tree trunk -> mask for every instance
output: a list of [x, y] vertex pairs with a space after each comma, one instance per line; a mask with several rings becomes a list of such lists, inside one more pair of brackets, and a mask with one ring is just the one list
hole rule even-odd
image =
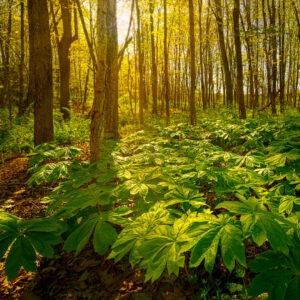
[[47, 4], [47, 0], [28, 0], [28, 12], [29, 34], [29, 49], [30, 53], [29, 66], [29, 85], [32, 89], [30, 95], [34, 102], [34, 140], [35, 146], [46, 142], [50, 142], [54, 139], [53, 126], [53, 91], [52, 68], [52, 59], [48, 11]]
[[194, 9], [193, 0], [189, 0], [189, 30], [190, 50], [190, 59], [191, 63], [190, 68], [191, 79], [190, 86], [191, 84], [190, 90], [191, 88], [190, 97], [190, 117], [191, 125], [196, 125], [196, 114], [195, 99], [196, 79], [196, 68], [195, 63], [196, 65], [195, 56], [195, 46], [194, 25]]
[[240, 0], [234, 0], [233, 18], [234, 28], [234, 35], [236, 54], [237, 76], [237, 85], [236, 89], [239, 106], [240, 116], [241, 119], [246, 119], [246, 112], [244, 100], [243, 81], [243, 71], [242, 56], [241, 47], [240, 32], [239, 27], [240, 5]]
[[201, 88], [202, 96], [203, 110], [206, 110], [206, 106], [205, 91], [204, 77], [203, 64], [204, 64], [203, 57], [203, 51], [202, 46], [203, 42], [202, 33], [202, 8], [203, 2], [202, 0], [198, 0], [199, 19], [199, 46], [200, 68]]
[[105, 104], [105, 129], [106, 137], [115, 139], [119, 137], [118, 126], [118, 73], [119, 69], [118, 64], [118, 33], [117, 28], [116, 5], [116, 0], [107, 0], [107, 14], [106, 18], [107, 26], [107, 53], [106, 64], [107, 68], [106, 73], [106, 90], [105, 95], [106, 99]]
[[280, 103], [280, 112], [284, 114], [285, 106], [284, 100], [285, 90], [285, 40], [285, 1], [283, 1], [282, 4], [282, 9], [280, 9], [279, 14], [279, 25], [280, 31], [279, 42], [280, 40], [279, 47], [279, 54], [280, 60], [279, 64], [280, 72], [280, 95], [279, 99]]
[[10, 110], [10, 116], [11, 114], [11, 103], [12, 99], [10, 99], [10, 94], [9, 96], [10, 90], [10, 44], [11, 40], [12, 22], [12, 2], [9, 2], [8, 7], [8, 15], [7, 30], [6, 28], [7, 33], [6, 38], [4, 42], [4, 58], [3, 56], [4, 64], [3, 68], [4, 70], [3, 91], [3, 95], [1, 103], [0, 102], [0, 107], [3, 108], [7, 105], [9, 106]]
[[276, 11], [275, 0], [272, 0], [272, 6], [270, 9], [270, 24], [274, 32], [273, 31], [271, 39], [272, 57], [272, 89], [271, 106], [272, 114], [276, 114], [276, 104], [277, 84], [277, 41], [275, 32], [276, 28], [275, 29], [276, 23]]
[[157, 74], [156, 55], [155, 49], [154, 30], [154, 22], [153, 18], [154, 8], [154, 1], [156, 0], [150, 0], [149, 4], [150, 18], [151, 41], [151, 51], [152, 57], [151, 55], [152, 61], [152, 72], [151, 76], [152, 86], [153, 109], [152, 112], [157, 115], [158, 114], [157, 101]]
[[218, 31], [219, 39], [219, 43], [222, 61], [224, 71], [226, 88], [226, 92], [227, 104], [231, 107], [233, 103], [233, 85], [228, 61], [225, 43], [224, 37], [223, 24], [223, 19], [221, 5], [220, 0], [213, 0], [215, 1], [216, 11], [215, 15], [217, 22]]
[[96, 79], [95, 90], [93, 105], [91, 112], [91, 125], [90, 148], [91, 155], [90, 159], [91, 163], [101, 160], [101, 145], [103, 137], [104, 121], [104, 112], [106, 85], [105, 83], [106, 79], [107, 37], [106, 16], [107, 18], [107, 0], [98, 0], [97, 19], [98, 50]]
[[169, 77], [168, 73], [169, 69], [168, 65], [169, 63], [167, 41], [168, 37], [167, 36], [167, 5], [166, 0], [164, 0], [164, 45], [164, 72], [165, 92], [165, 98], [166, 112], [167, 124], [169, 124], [170, 120], [169, 101]]
[[59, 61], [60, 69], [60, 108], [63, 115], [64, 120], [69, 120], [70, 118], [70, 64], [70, 49], [72, 42], [78, 39], [77, 20], [76, 14], [76, 10], [74, 8], [74, 16], [75, 34], [72, 38], [72, 16], [71, 0], [60, 0], [61, 12], [63, 24], [63, 35], [61, 39], [58, 44]]
[[138, 0], [134, 0], [136, 1], [137, 22], [137, 44], [138, 56], [139, 64], [138, 62], [139, 68], [139, 116], [140, 126], [143, 127], [144, 123], [144, 119], [143, 112], [146, 95], [145, 97], [145, 90], [144, 71], [143, 73], [144, 65], [144, 55], [141, 43], [141, 29], [140, 10]]
[[25, 56], [24, 51], [24, 2], [25, 1], [21, 0], [21, 4], [20, 2], [21, 8], [21, 18], [20, 35], [21, 47], [20, 56], [19, 75], [19, 96], [18, 115], [21, 116], [23, 115], [25, 110], [24, 103], [24, 76], [23, 72], [24, 66], [24, 60]]
[[88, 89], [89, 77], [90, 69], [89, 64], [90, 66], [90, 59], [89, 61], [88, 68], [86, 76], [84, 91], [84, 94], [82, 104], [82, 114], [86, 113], [85, 112], [85, 107], [87, 99]]

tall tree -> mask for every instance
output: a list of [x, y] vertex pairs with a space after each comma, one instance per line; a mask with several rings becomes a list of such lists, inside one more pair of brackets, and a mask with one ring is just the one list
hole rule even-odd
[[169, 66], [168, 47], [167, 43], [168, 39], [168, 35], [167, 12], [167, 2], [168, 1], [164, 0], [163, 5], [164, 3], [164, 74], [165, 94], [165, 100], [166, 110], [167, 124], [169, 124], [170, 120], [169, 101]]
[[233, 18], [234, 28], [234, 37], [236, 54], [237, 76], [237, 83], [236, 92], [238, 100], [239, 106], [240, 116], [242, 119], [246, 119], [246, 112], [244, 100], [244, 93], [243, 88], [244, 90], [243, 79], [243, 67], [242, 56], [241, 47], [240, 32], [239, 27], [240, 5], [240, 0], [234, 0]]
[[196, 112], [195, 101], [196, 79], [196, 68], [195, 47], [195, 43], [194, 22], [194, 7], [193, 0], [189, 0], [189, 30], [190, 52], [190, 71], [191, 77], [190, 90], [191, 88], [190, 97], [190, 120], [192, 125], [196, 125]]
[[136, 5], [137, 21], [137, 42], [138, 58], [139, 78], [139, 116], [140, 126], [142, 127], [144, 124], [144, 114], [143, 116], [144, 105], [146, 97], [145, 90], [144, 69], [144, 53], [142, 48], [141, 35], [141, 27], [140, 8], [138, 2], [138, 0], [135, 0]]
[[215, 11], [214, 13], [217, 23], [220, 50], [221, 54], [222, 62], [225, 78], [226, 91], [227, 105], [232, 106], [233, 102], [233, 86], [231, 73], [228, 60], [225, 42], [223, 24], [223, 17], [222, 8], [220, 0], [214, 0], [215, 4]]
[[25, 56], [25, 52], [24, 47], [25, 49], [24, 28], [24, 0], [21, 0], [20, 5], [21, 16], [20, 33], [20, 55], [19, 74], [19, 102], [18, 109], [19, 107], [18, 114], [19, 116], [23, 115], [25, 109], [24, 104], [24, 73], [23, 75], [24, 70]]
[[270, 0], [266, 0], [268, 1], [269, 12], [270, 16], [270, 25], [273, 31], [271, 38], [271, 43], [270, 47], [272, 52], [272, 83], [271, 104], [271, 109], [273, 114], [276, 114], [277, 110], [276, 109], [276, 105], [277, 85], [277, 38], [275, 33], [276, 29], [276, 10], [277, 12], [275, 0], [272, 0], [272, 4], [270, 6], [269, 1]]
[[200, 70], [200, 74], [201, 88], [202, 96], [203, 110], [206, 110], [206, 102], [205, 93], [204, 74], [204, 69], [203, 49], [203, 39], [202, 22], [203, 0], [198, 0], [199, 19], [199, 56]]
[[52, 56], [49, 23], [49, 17], [47, 4], [47, 0], [28, 0], [28, 12], [29, 34], [29, 50], [30, 54], [29, 59], [29, 78], [30, 82], [29, 85], [32, 89], [30, 95], [34, 103], [34, 144], [37, 145], [54, 140], [53, 125], [53, 90], [52, 67]]
[[77, 15], [77, 11], [74, 7], [74, 23], [75, 33], [72, 37], [72, 0], [59, 0], [61, 9], [61, 17], [63, 24], [63, 35], [59, 41], [58, 34], [57, 23], [54, 15], [53, 8], [51, 9], [53, 20], [57, 41], [59, 61], [60, 73], [60, 108], [64, 119], [66, 120], [70, 119], [70, 48], [72, 43], [78, 39], [78, 30]]
[[154, 20], [153, 16], [154, 12], [154, 8], [155, 0], [149, 0], [149, 9], [150, 17], [151, 45], [151, 56], [152, 62], [151, 66], [152, 70], [151, 75], [152, 88], [153, 108], [152, 112], [156, 114], [158, 113], [157, 102], [157, 83], [158, 85], [157, 79], [158, 81], [157, 74], [156, 54], [155, 48], [154, 29]]
[[92, 108], [91, 113], [91, 125], [90, 148], [90, 152], [91, 154], [90, 159], [91, 163], [101, 160], [101, 145], [103, 137], [104, 123], [104, 115], [106, 95], [106, 73], [107, 69], [106, 65], [107, 53], [107, 25], [106, 21], [107, 13], [107, 0], [98, 0], [97, 17], [97, 54], [97, 66], [96, 79], [94, 99]]
[[106, 63], [107, 68], [106, 73], [106, 90], [105, 95], [106, 99], [105, 108], [105, 131], [108, 137], [118, 138], [119, 135], [118, 130], [118, 74], [119, 70], [118, 61], [118, 39], [117, 22], [116, 11], [117, 9], [116, 4], [116, 0], [107, 0], [107, 13], [106, 17], [107, 27], [107, 49], [106, 56], [107, 54]]
[[9, 96], [10, 88], [10, 55], [11, 43], [12, 21], [12, 3], [11, 0], [8, 4], [8, 16], [6, 32], [7, 32], [4, 42], [4, 49], [0, 52], [2, 52], [3, 66], [4, 71], [3, 82], [3, 95], [0, 99], [0, 107], [3, 108], [7, 105], [11, 106], [11, 100]]
[[280, 95], [279, 99], [280, 103], [280, 112], [284, 114], [285, 106], [284, 96], [285, 92], [285, 11], [286, 7], [285, 5], [285, 1], [282, 1], [282, 5], [280, 5], [279, 16], [279, 33], [280, 31], [279, 40], [279, 55], [280, 59], [279, 64], [280, 71], [279, 69], [280, 83]]

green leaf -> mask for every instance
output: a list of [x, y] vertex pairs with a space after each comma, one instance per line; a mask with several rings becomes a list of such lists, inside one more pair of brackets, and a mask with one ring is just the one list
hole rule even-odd
[[287, 255], [289, 251], [288, 247], [291, 242], [283, 229], [276, 220], [282, 221], [281, 216], [277, 216], [270, 213], [263, 207], [258, 199], [251, 197], [247, 200], [241, 197], [240, 197], [243, 202], [231, 201], [233, 202], [226, 201], [221, 203], [216, 206], [216, 208], [223, 208], [227, 209], [231, 212], [242, 215], [240, 220], [242, 224], [244, 233], [247, 235], [251, 235], [256, 244], [260, 246], [268, 239], [270, 243], [274, 250], [281, 251]]
[[12, 242], [13, 242], [16, 237], [16, 235], [15, 235], [10, 232], [5, 232], [0, 234], [0, 261], [1, 261], [8, 248]]
[[98, 221], [97, 225], [96, 225], [93, 238], [93, 242], [94, 248], [97, 253], [101, 255], [104, 255], [107, 251], [109, 247], [110, 246], [114, 243], [117, 238], [117, 233], [115, 229], [109, 224], [105, 222], [99, 221]]
[[17, 233], [18, 231], [18, 224], [20, 219], [17, 217], [10, 214], [4, 212], [0, 212], [0, 231], [8, 231]]
[[33, 232], [27, 232], [26, 235], [38, 253], [42, 255], [49, 258], [53, 258], [54, 252], [52, 245], [56, 245], [62, 242], [62, 239], [54, 233], [46, 232], [35, 232], [31, 231]]
[[252, 271], [260, 273], [253, 280], [249, 290], [249, 296], [256, 297], [263, 293], [268, 293], [270, 300], [287, 300], [291, 299], [300, 300], [300, 256], [299, 245], [296, 247], [291, 249], [291, 253], [288, 257], [280, 253], [276, 253], [272, 251], [267, 251], [256, 257], [254, 261], [250, 262], [249, 266]]
[[5, 269], [5, 273], [9, 281], [10, 281], [17, 277], [17, 276], [22, 265], [27, 272], [31, 271], [35, 273], [36, 269], [35, 263], [36, 255], [34, 249], [29, 241], [25, 237], [19, 236], [13, 244], [10, 250], [6, 260]]
[[72, 251], [76, 249], [75, 255], [77, 256], [88, 242], [96, 224], [97, 224], [97, 219], [91, 219], [93, 220], [89, 220], [82, 225], [81, 225], [73, 232], [71, 234], [66, 240], [64, 245], [64, 249], [67, 251]]
[[199, 226], [202, 232], [203, 232], [198, 239], [197, 243], [192, 251], [190, 262], [191, 267], [196, 267], [200, 265], [203, 260], [205, 260], [205, 267], [208, 272], [212, 273], [219, 244], [221, 247], [221, 252], [224, 263], [228, 270], [231, 271], [235, 268], [235, 261], [238, 261], [241, 265], [246, 266], [245, 250], [243, 246], [243, 236], [241, 230], [237, 226], [233, 224], [231, 219], [225, 215], [220, 215], [220, 217], [206, 223], [199, 223], [198, 228]]
[[140, 259], [139, 253], [134, 250], [136, 245], [142, 243], [149, 234], [153, 232], [154, 228], [160, 224], [170, 223], [169, 213], [161, 204], [156, 204], [147, 212], [138, 217], [122, 230], [122, 231], [118, 236], [118, 238], [112, 247], [113, 249], [111, 253], [108, 258], [111, 259], [115, 259], [115, 261], [118, 261], [125, 255], [129, 252], [131, 252], [130, 259], [132, 265], [135, 265]]

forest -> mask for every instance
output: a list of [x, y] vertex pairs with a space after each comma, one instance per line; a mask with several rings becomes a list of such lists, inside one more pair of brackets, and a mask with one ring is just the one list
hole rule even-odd
[[0, 0], [0, 299], [38, 300], [43, 299], [215, 300], [245, 299], [260, 300], [300, 300], [300, 15], [300, 2], [295, 0]]

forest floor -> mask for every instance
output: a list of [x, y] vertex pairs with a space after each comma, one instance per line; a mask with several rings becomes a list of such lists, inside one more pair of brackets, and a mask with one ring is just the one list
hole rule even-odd
[[[174, 206], [173, 212], [196, 208], [202, 198], [210, 209], [199, 208], [206, 215], [214, 214], [220, 218], [229, 214], [226, 209], [215, 205], [237, 200], [232, 191], [246, 192], [251, 199], [268, 205], [262, 212], [267, 215], [271, 213], [269, 234], [274, 233], [273, 226], [277, 225], [274, 235], [278, 235], [278, 223], [274, 225], [273, 216], [282, 216], [278, 209], [287, 203], [289, 207], [283, 206], [283, 215], [298, 218], [300, 212], [299, 195], [299, 128], [298, 118], [292, 116], [285, 119], [257, 119], [245, 121], [230, 119], [213, 120], [204, 119], [198, 127], [192, 127], [183, 123], [167, 127], [154, 127], [132, 134], [128, 131], [122, 133], [122, 139], [116, 143], [109, 140], [103, 147], [103, 152], [108, 159], [103, 161], [101, 166], [76, 169], [73, 173], [65, 173], [65, 183], [69, 180], [72, 184], [68, 191], [85, 191], [78, 194], [79, 204], [83, 203], [90, 192], [94, 200], [94, 195], [88, 187], [93, 186], [93, 192], [118, 182], [119, 190], [115, 189], [119, 203], [134, 207], [137, 213], [147, 214], [147, 204], [151, 203], [177, 200], [182, 206]], [[78, 256], [63, 250], [61, 244], [54, 246], [55, 254], [51, 259], [38, 257], [37, 272], [33, 273], [21, 270], [18, 277], [10, 282], [6, 280], [5, 271], [6, 256], [0, 262], [0, 299], [22, 299], [26, 300], [45, 299], [113, 299], [154, 300], [213, 299], [217, 300], [248, 299], [267, 299], [269, 295], [264, 288], [252, 294], [254, 298], [250, 298], [248, 291], [249, 283], [251, 288], [257, 277], [251, 267], [245, 269], [238, 265], [232, 272], [225, 268], [223, 257], [216, 252], [214, 256], [216, 260], [213, 273], [209, 274], [203, 265], [196, 268], [189, 268], [188, 264], [191, 259], [191, 252], [185, 252], [185, 262], [177, 275], [169, 275], [162, 271], [158, 281], [145, 283], [145, 272], [131, 266], [127, 255], [117, 263], [112, 260], [107, 260], [107, 255], [101, 256], [94, 251], [95, 244], [90, 241]], [[0, 165], [0, 210], [27, 220], [45, 217], [48, 205], [43, 202], [44, 197], [54, 195], [53, 190], [62, 183], [57, 175], [54, 180], [45, 177], [46, 171], [41, 172], [29, 168], [34, 165], [30, 154], [2, 158]], [[73, 143], [73, 152], [61, 142], [57, 152], [68, 149], [63, 156], [53, 155], [46, 147], [41, 154], [35, 150], [37, 161], [41, 155], [44, 165], [59, 165], [62, 159], [72, 159], [75, 165], [87, 166], [89, 159], [89, 148], [87, 143]], [[248, 237], [244, 244], [247, 265], [274, 247], [267, 239], [259, 245], [253, 242], [248, 243]], [[100, 171], [110, 169], [112, 161], [117, 169], [102, 178]], [[239, 222], [237, 212], [230, 215], [231, 224]], [[67, 188], [64, 194], [57, 193], [58, 199], [64, 201], [62, 197], [68, 195]], [[268, 287], [269, 277], [258, 284]], [[294, 241], [294, 236], [288, 237], [283, 230], [281, 235]], [[66, 241], [67, 230], [60, 236]], [[92, 185], [98, 175], [99, 185]], [[143, 197], [146, 186], [147, 202]], [[117, 233], [121, 227], [114, 223]], [[157, 256], [160, 266], [161, 256]], [[285, 299], [298, 299], [289, 296]], [[189, 207], [183, 206], [188, 201]], [[45, 182], [57, 182], [51, 184]], [[36, 180], [34, 185], [32, 179]]]
[[[88, 245], [78, 257], [58, 250], [54, 258], [50, 260], [43, 258], [40, 262], [37, 273], [26, 272], [21, 270], [18, 277], [12, 282], [8, 282], [5, 275], [4, 263], [5, 257], [0, 264], [0, 299], [23, 299], [27, 300], [44, 299], [157, 299], [187, 299], [194, 294], [188, 282], [177, 279], [173, 281], [168, 278], [163, 279], [157, 284], [144, 284], [144, 274], [137, 269], [133, 270], [126, 258], [117, 264], [100, 256], [94, 252], [92, 245]], [[45, 184], [36, 188], [28, 187], [25, 182], [31, 177], [28, 173], [28, 158], [21, 156], [9, 159], [0, 164], [0, 208], [19, 217], [26, 219], [44, 217], [47, 206], [40, 201], [52, 190], [55, 185]], [[81, 159], [87, 159], [86, 155]]]

